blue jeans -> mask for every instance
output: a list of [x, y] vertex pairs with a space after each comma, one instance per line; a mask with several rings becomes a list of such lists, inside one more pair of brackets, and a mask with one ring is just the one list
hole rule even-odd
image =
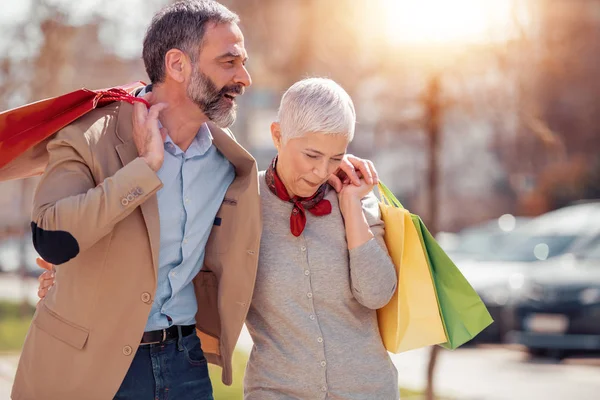
[[116, 395], [113, 400], [166, 400], [170, 399], [185, 400], [214, 400], [208, 370], [207, 362], [201, 347], [200, 341], [195, 333], [184, 337], [175, 339], [159, 344], [141, 345], [138, 349], [133, 361]]

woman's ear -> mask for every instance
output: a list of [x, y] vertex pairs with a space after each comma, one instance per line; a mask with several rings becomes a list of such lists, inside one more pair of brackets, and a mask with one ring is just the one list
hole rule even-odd
[[278, 122], [273, 122], [271, 125], [271, 134], [274, 146], [276, 147], [277, 151], [279, 151], [282, 145], [282, 139], [280, 125]]

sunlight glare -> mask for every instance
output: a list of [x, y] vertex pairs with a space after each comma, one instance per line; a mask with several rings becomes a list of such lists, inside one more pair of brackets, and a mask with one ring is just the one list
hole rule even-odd
[[474, 44], [497, 41], [505, 41], [514, 33], [511, 13], [513, 2], [508, 0], [382, 0], [385, 12], [387, 36], [392, 43], [399, 44], [435, 44], [458, 43]]

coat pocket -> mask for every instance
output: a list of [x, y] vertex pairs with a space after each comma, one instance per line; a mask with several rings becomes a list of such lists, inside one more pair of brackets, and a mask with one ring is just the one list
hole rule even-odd
[[55, 338], [77, 349], [81, 350], [85, 345], [89, 335], [89, 331], [69, 321], [68, 321], [51, 310], [42, 302], [39, 306], [36, 316], [33, 322], [38, 328]]
[[206, 245], [206, 254], [223, 254], [227, 252], [231, 244], [234, 231], [234, 225], [239, 222], [237, 213], [238, 211], [237, 204], [237, 200], [227, 197], [223, 201], [221, 206], [215, 218], [211, 232]]

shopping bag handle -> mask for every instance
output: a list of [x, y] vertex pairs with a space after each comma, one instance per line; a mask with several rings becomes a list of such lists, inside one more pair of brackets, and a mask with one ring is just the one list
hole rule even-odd
[[388, 203], [388, 204], [398, 208], [404, 208], [403, 206], [386, 185], [379, 181], [378, 186], [379, 191], [381, 196], [384, 201]]

